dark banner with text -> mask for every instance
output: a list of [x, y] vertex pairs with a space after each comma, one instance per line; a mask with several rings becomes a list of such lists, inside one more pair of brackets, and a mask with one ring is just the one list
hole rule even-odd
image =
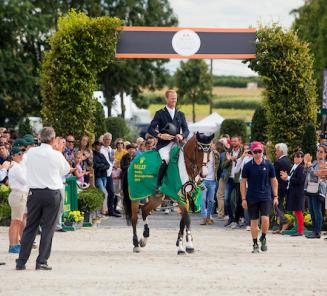
[[256, 57], [256, 29], [235, 29], [205, 28], [185, 28], [163, 27], [124, 27], [120, 34], [119, 41], [117, 46], [116, 53], [116, 58], [176, 58], [235, 59], [247, 59]]

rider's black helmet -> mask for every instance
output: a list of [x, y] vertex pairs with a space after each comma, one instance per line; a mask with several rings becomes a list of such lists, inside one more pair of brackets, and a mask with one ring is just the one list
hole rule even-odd
[[160, 131], [162, 133], [166, 133], [170, 135], [175, 136], [177, 135], [177, 130], [176, 126], [172, 123], [167, 123], [164, 128]]

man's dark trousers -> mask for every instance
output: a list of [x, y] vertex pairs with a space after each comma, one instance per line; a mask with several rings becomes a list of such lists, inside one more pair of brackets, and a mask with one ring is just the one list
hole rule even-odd
[[40, 224], [42, 230], [39, 248], [39, 255], [36, 262], [40, 264], [46, 264], [51, 252], [52, 240], [57, 222], [58, 213], [60, 208], [61, 196], [60, 190], [42, 189], [31, 189], [29, 193], [27, 204], [27, 223], [21, 239], [21, 249], [19, 257], [16, 261], [17, 265], [25, 265], [30, 255], [31, 251], [37, 232], [39, 226]]
[[106, 189], [108, 194], [107, 203], [108, 209], [108, 213], [110, 214], [114, 214], [114, 208], [115, 210], [114, 202], [115, 196], [114, 192], [113, 181], [112, 176], [108, 176], [110, 177], [107, 177]]

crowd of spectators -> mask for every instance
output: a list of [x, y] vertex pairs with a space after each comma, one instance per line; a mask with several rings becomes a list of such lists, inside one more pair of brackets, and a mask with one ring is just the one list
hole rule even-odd
[[[70, 172], [64, 179], [70, 176], [76, 176], [78, 187], [82, 190], [93, 184], [103, 192], [105, 196], [100, 214], [121, 218], [122, 198], [123, 194], [128, 194], [127, 179], [127, 170], [133, 158], [141, 154], [146, 150], [155, 149], [157, 140], [149, 135], [146, 139], [139, 137], [133, 144], [121, 138], [116, 139], [112, 146], [112, 135], [108, 132], [92, 143], [87, 135], [82, 136], [80, 140], [76, 140], [73, 134], [69, 134], [65, 138], [57, 137], [53, 144], [53, 149], [61, 152], [71, 167]], [[326, 168], [327, 144], [325, 137], [321, 137], [320, 142], [317, 146], [316, 160], [312, 162], [312, 156], [304, 153], [299, 149], [293, 156], [293, 161], [289, 159], [287, 144], [278, 142], [274, 147], [275, 155], [274, 168], [278, 183], [278, 206], [272, 206], [271, 215], [277, 217], [278, 227], [273, 233], [283, 233], [289, 228], [290, 222], [285, 213], [294, 212], [297, 230], [291, 235], [298, 236], [304, 235], [304, 218], [303, 213], [307, 208], [311, 215], [313, 231], [306, 236], [310, 238], [320, 238], [323, 220], [327, 187], [326, 178], [320, 174], [321, 170]], [[215, 223], [214, 219], [225, 221], [224, 226], [231, 229], [242, 229], [250, 230], [250, 219], [248, 210], [242, 207], [242, 199], [240, 189], [243, 168], [248, 162], [253, 161], [253, 152], [249, 143], [243, 143], [239, 136], [224, 135], [213, 140], [208, 165], [208, 176], [203, 180], [205, 189], [202, 193], [201, 225], [209, 225]], [[12, 221], [9, 231], [10, 244], [9, 252], [19, 253], [19, 239], [24, 228], [26, 217], [26, 202], [28, 190], [24, 181], [24, 174], [28, 173], [21, 170], [24, 160], [24, 154], [33, 147], [39, 145], [38, 136], [27, 134], [20, 138], [15, 138], [4, 128], [0, 128], [0, 183], [10, 185], [12, 192], [9, 201], [12, 211]], [[269, 160], [270, 152], [268, 146], [264, 146], [264, 158]], [[59, 217], [57, 228], [60, 232], [62, 222]]]
[[[217, 220], [225, 220], [224, 227], [230, 229], [243, 229], [251, 231], [249, 213], [242, 205], [242, 197], [240, 191], [240, 182], [242, 178], [242, 172], [245, 164], [253, 160], [253, 152], [263, 152], [263, 159], [270, 160], [271, 156], [270, 148], [274, 148], [274, 158], [273, 165], [278, 184], [278, 205], [271, 204], [270, 218], [273, 223], [274, 233], [289, 234], [293, 236], [301, 236], [305, 234], [307, 238], [320, 238], [325, 210], [327, 188], [326, 173], [327, 142], [323, 133], [318, 143], [316, 155], [305, 154], [299, 149], [295, 151], [290, 159], [287, 145], [282, 143], [263, 145], [263, 151], [253, 151], [250, 144], [241, 142], [241, 137], [224, 135], [214, 141], [212, 145], [212, 154], [208, 162], [209, 174], [204, 181], [206, 188], [202, 195], [201, 225], [214, 224], [213, 215], [217, 214]], [[304, 222], [304, 212], [309, 212], [312, 222], [312, 231], [305, 233]], [[270, 199], [274, 200], [273, 192]], [[290, 230], [292, 222], [294, 227]], [[294, 215], [294, 221], [290, 218]]]
[[[114, 148], [111, 147], [112, 136], [108, 131], [92, 143], [88, 135], [83, 135], [80, 140], [76, 140], [74, 134], [69, 134], [65, 137], [56, 137], [51, 145], [53, 149], [61, 152], [68, 163], [70, 167], [70, 173], [63, 178], [62, 182], [65, 184], [65, 180], [71, 176], [75, 176], [79, 191], [86, 189], [91, 185], [95, 186], [104, 193], [105, 198], [99, 216], [104, 215], [115, 217], [121, 217], [122, 199], [123, 192], [128, 195], [127, 180], [127, 170], [133, 158], [147, 150], [155, 149], [156, 140], [150, 136], [146, 139], [139, 137], [135, 143], [131, 143], [121, 138], [116, 139], [114, 143]], [[28, 134], [19, 138], [14, 134], [9, 133], [5, 128], [0, 128], [0, 184], [4, 184], [10, 187], [11, 191], [9, 198], [9, 204], [11, 208], [11, 225], [9, 229], [9, 253], [19, 253], [20, 249], [19, 243], [26, 221], [26, 208], [28, 189], [26, 185], [26, 174], [29, 174], [24, 169], [24, 155], [30, 149], [40, 145], [39, 136]], [[63, 202], [61, 203], [56, 231], [63, 231], [62, 224]], [[64, 188], [61, 193], [64, 197]]]

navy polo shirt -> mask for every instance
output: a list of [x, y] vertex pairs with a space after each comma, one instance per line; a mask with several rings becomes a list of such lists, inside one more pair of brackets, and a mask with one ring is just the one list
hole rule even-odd
[[263, 160], [259, 165], [253, 160], [245, 164], [242, 173], [242, 178], [246, 178], [248, 183], [247, 194], [246, 198], [248, 203], [258, 203], [256, 202], [271, 200], [271, 178], [276, 177], [274, 168], [271, 162], [267, 160]]

